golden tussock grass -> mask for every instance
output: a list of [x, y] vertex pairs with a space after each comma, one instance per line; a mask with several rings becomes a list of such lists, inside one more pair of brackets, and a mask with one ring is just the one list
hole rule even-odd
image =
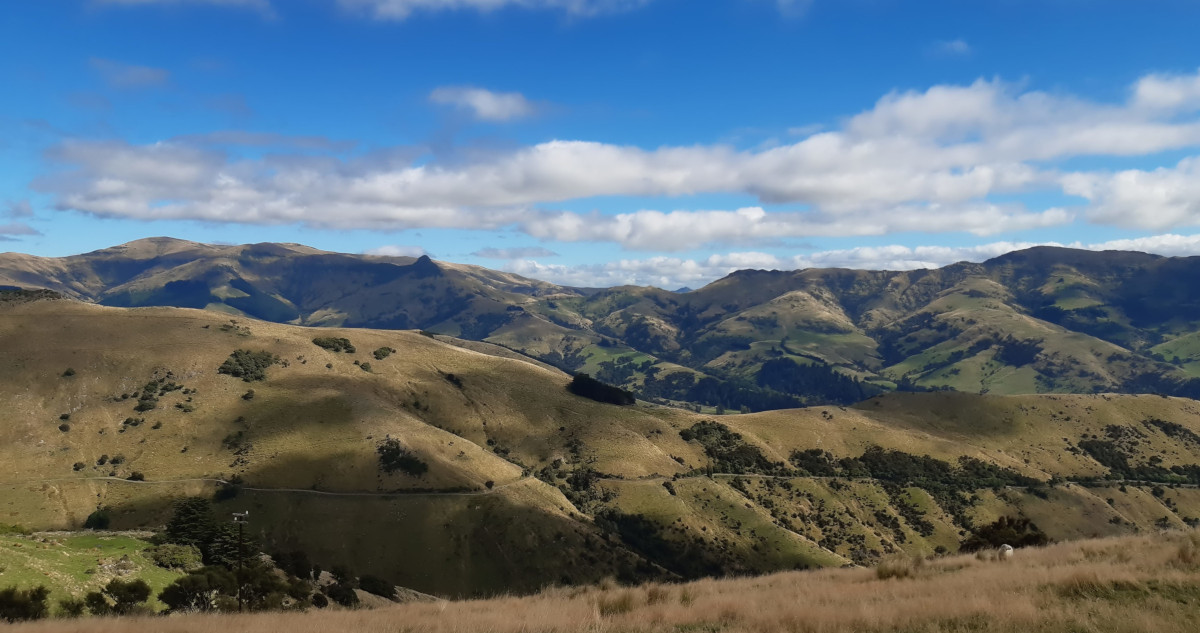
[[167, 617], [148, 619], [56, 621], [13, 627], [23, 633], [227, 633], [231, 631], [309, 633], [340, 631], [379, 633], [673, 632], [748, 632], [847, 633], [861, 631], [939, 633], [967, 631], [1024, 632], [1106, 631], [1111, 632], [1155, 631], [1165, 633], [1195, 631], [1200, 625], [1200, 569], [1196, 556], [1200, 533], [1160, 534], [1069, 543], [1018, 552], [1010, 562], [981, 561], [968, 555], [921, 561], [895, 559], [886, 564], [908, 571], [882, 579], [878, 571], [865, 568], [782, 573], [763, 577], [700, 581], [683, 585], [611, 586], [550, 589], [532, 597], [400, 605], [371, 611], [311, 611], [307, 613]]

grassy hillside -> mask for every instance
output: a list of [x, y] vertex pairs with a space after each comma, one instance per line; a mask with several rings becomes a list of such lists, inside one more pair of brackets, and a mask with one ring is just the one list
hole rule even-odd
[[624, 287], [599, 290], [564, 287], [478, 267], [416, 259], [327, 253], [295, 244], [216, 246], [156, 237], [73, 257], [51, 259], [0, 253], [0, 286], [52, 289], [73, 298], [113, 306], [171, 306], [208, 309], [242, 317], [313, 326], [418, 329], [506, 346], [569, 372], [583, 371], [633, 390], [649, 400], [708, 411], [786, 409], [808, 404], [856, 402], [881, 392], [939, 389], [998, 394], [1122, 392], [1200, 397], [1200, 362], [1194, 339], [1200, 329], [1197, 277], [1200, 258], [1166, 258], [1138, 253], [1081, 251], [1041, 247], [1013, 253], [979, 264], [960, 263], [940, 269], [901, 272], [816, 269], [797, 271], [740, 271], [697, 290], [681, 293], [652, 288]]
[[[97, 508], [110, 506], [115, 529], [161, 526], [175, 498], [226, 489], [220, 512], [251, 510], [251, 529], [270, 548], [303, 549], [327, 568], [340, 563], [431, 594], [472, 595], [617, 579], [684, 578], [877, 561], [892, 552], [953, 551], [970, 532], [1002, 516], [1028, 516], [1054, 539], [1123, 534], [1165, 526], [1183, 527], [1200, 517], [1200, 491], [1187, 483], [1200, 459], [1200, 409], [1194, 401], [1154, 396], [983, 396], [949, 393], [891, 394], [848, 407], [821, 407], [720, 416], [641, 403], [624, 408], [571, 395], [566, 374], [508, 351], [413, 332], [301, 327], [244, 319], [202, 310], [103, 307], [70, 301], [41, 300], [0, 305], [0, 458], [8, 465], [0, 521], [40, 530], [77, 528]], [[267, 360], [244, 379], [219, 371], [238, 349]], [[405, 468], [383, 469], [381, 446], [408, 456]]]
[[1155, 631], [1167, 633], [1196, 630], [1200, 600], [1200, 535], [1193, 532], [1101, 539], [1018, 551], [1011, 561], [995, 562], [968, 555], [929, 560], [892, 559], [879, 569], [850, 569], [785, 573], [750, 579], [706, 580], [689, 584], [553, 589], [531, 597], [454, 602], [416, 603], [368, 611], [334, 611], [260, 615], [188, 616], [154, 619], [60, 621], [13, 627], [16, 632], [48, 633], [128, 631], [203, 632], [223, 630], [258, 631], [393, 631], [397, 629], [437, 632], [512, 632], [532, 630], [567, 633], [601, 630], [648, 632], [703, 631], [902, 632], [950, 633], [959, 631], [1064, 633], [1070, 631]]

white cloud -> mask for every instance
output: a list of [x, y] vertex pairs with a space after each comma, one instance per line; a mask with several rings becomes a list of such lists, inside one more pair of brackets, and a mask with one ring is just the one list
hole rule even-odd
[[141, 88], [165, 84], [169, 81], [170, 73], [165, 69], [126, 64], [101, 58], [91, 58], [90, 64], [111, 87], [124, 89]]
[[19, 222], [11, 222], [13, 223], [0, 224], [0, 236], [16, 236], [14, 235], [24, 236], [41, 235], [41, 233], [27, 224]]
[[471, 111], [475, 118], [487, 121], [504, 121], [531, 116], [535, 111], [535, 106], [519, 93], [499, 93], [480, 88], [465, 86], [447, 86], [438, 88], [432, 91], [429, 98], [434, 103], [453, 106]]
[[426, 250], [420, 246], [406, 245], [387, 245], [369, 250], [364, 253], [368, 255], [394, 257], [420, 257], [428, 254]]
[[1194, 110], [1200, 102], [1200, 73], [1189, 75], [1177, 75], [1155, 74], [1148, 75], [1138, 80], [1133, 89], [1133, 103], [1138, 107], [1167, 110]]
[[[1200, 194], [1196, 159], [1185, 160], [1173, 169], [1112, 173], [1061, 172], [1054, 162], [1081, 157], [1137, 157], [1200, 146], [1200, 119], [1183, 113], [1200, 106], [1200, 96], [1180, 87], [1172, 97], [1150, 97], [1166, 90], [1144, 87], [1154, 82], [1185, 87], [1199, 76], [1139, 81], [1125, 104], [1102, 104], [1062, 95], [1020, 90], [996, 80], [889, 94], [839, 126], [775, 148], [742, 150], [723, 145], [668, 146], [652, 149], [585, 141], [555, 140], [458, 163], [441, 163], [401, 147], [361, 157], [307, 156], [296, 145], [260, 158], [243, 158], [192, 137], [141, 146], [114, 141], [67, 140], [49, 155], [62, 169], [38, 179], [35, 187], [54, 196], [56, 206], [101, 216], [253, 223], [293, 223], [342, 228], [517, 228], [538, 238], [566, 241], [612, 241], [631, 249], [680, 250], [707, 243], [756, 244], [787, 237], [877, 235], [905, 232], [963, 232], [986, 235], [1064, 224], [1080, 217], [1096, 222], [1166, 230], [1196, 224]], [[608, 216], [569, 209], [571, 200], [602, 196], [665, 197], [717, 193], [752, 195], [763, 205], [737, 210], [637, 210]], [[1027, 209], [1019, 204], [991, 202], [997, 196], [1032, 192], [1067, 193], [1091, 201], [1081, 209]], [[291, 138], [236, 133], [228, 142], [272, 143]], [[478, 112], [497, 117], [514, 112], [498, 107]], [[317, 138], [304, 142], [321, 146], [331, 142]], [[539, 210], [552, 204], [562, 211]]]
[[560, 254], [545, 248], [539, 247], [519, 247], [515, 248], [485, 248], [471, 253], [472, 256], [489, 259], [504, 260], [513, 260], [537, 257], [556, 257]]
[[961, 39], [939, 41], [934, 43], [932, 50], [935, 54], [944, 56], [955, 57], [962, 57], [969, 56], [973, 50], [969, 43]]
[[468, 10], [491, 11], [509, 7], [527, 9], [560, 10], [572, 15], [583, 16], [634, 9], [649, 3], [651, 0], [338, 0], [340, 5], [353, 11], [364, 13], [378, 19], [403, 20], [418, 12], [426, 12], [456, 10]]
[[1179, 227], [1200, 225], [1200, 156], [1182, 159], [1174, 168], [1159, 168], [1152, 171], [1129, 170], [1112, 173], [1095, 172], [1070, 174], [1063, 177], [1063, 191], [1086, 198], [1091, 202], [1090, 217], [1094, 222], [1152, 230], [1160, 230]]
[[796, 270], [810, 268], [848, 268], [864, 270], [908, 270], [937, 268], [962, 261], [979, 262], [1012, 252], [1037, 246], [1055, 246], [1099, 251], [1108, 250], [1133, 250], [1168, 256], [1200, 256], [1200, 234], [1192, 235], [1165, 234], [1155, 236], [1095, 243], [1019, 242], [1004, 241], [964, 247], [895, 245], [824, 251], [788, 257], [758, 252], [737, 252], [713, 255], [702, 259], [659, 257], [574, 266], [546, 264], [530, 259], [509, 262], [504, 268], [510, 272], [565, 285], [584, 287], [607, 287], [623, 285], [650, 285], [666, 289], [685, 287], [697, 288], [736, 271], [745, 269]]

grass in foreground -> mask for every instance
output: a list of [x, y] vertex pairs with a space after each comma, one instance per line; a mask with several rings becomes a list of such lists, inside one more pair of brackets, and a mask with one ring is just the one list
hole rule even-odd
[[[453, 602], [417, 603], [369, 611], [338, 611], [240, 616], [182, 616], [173, 618], [44, 622], [12, 629], [27, 632], [222, 632], [226, 631], [312, 633], [330, 631], [463, 633], [556, 632], [803, 632], [900, 631], [911, 632], [992, 631], [999, 632], [1134, 631], [1179, 632], [1200, 630], [1200, 532], [1175, 533], [1074, 542], [1018, 552], [1012, 561], [1000, 562], [964, 555], [922, 562], [889, 561], [893, 571], [851, 569], [785, 573], [756, 578], [702, 581], [683, 585], [650, 585], [634, 588], [606, 587], [552, 589], [533, 597]], [[893, 574], [895, 567], [907, 567], [907, 573]]]

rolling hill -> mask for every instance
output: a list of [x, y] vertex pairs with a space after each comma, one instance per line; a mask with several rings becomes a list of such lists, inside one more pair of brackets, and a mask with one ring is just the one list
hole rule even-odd
[[161, 526], [179, 496], [219, 494], [221, 511], [251, 510], [251, 530], [271, 549], [302, 549], [327, 568], [338, 563], [432, 594], [458, 596], [531, 591], [550, 584], [699, 577], [873, 562], [891, 552], [954, 551], [973, 531], [1003, 516], [1024, 516], [1056, 540], [1196, 524], [1200, 506], [1200, 405], [1188, 399], [1143, 395], [985, 395], [941, 392], [882, 394], [851, 407], [825, 406], [737, 415], [713, 415], [641, 402], [629, 407], [603, 404], [569, 393], [570, 375], [502, 347], [413, 331], [306, 327], [235, 317], [214, 310], [106, 307], [40, 293], [5, 292], [0, 304], [0, 458], [6, 463], [0, 521], [36, 530], [77, 528], [98, 508], [109, 508], [116, 530]]
[[1116, 392], [1200, 396], [1200, 287], [1200, 258], [1168, 258], [1129, 252], [1095, 252], [1043, 247], [1011, 253], [980, 264], [958, 263], [941, 269], [900, 272], [815, 269], [796, 271], [740, 271], [697, 290], [679, 292], [637, 287], [590, 289], [564, 287], [477, 267], [409, 258], [335, 254], [291, 244], [219, 246], [156, 237], [82, 255], [56, 259], [0, 254], [0, 286], [49, 289], [79, 300], [120, 307], [167, 306], [210, 309], [241, 317], [310, 326], [417, 329], [504, 346], [569, 372], [582, 371], [661, 403], [752, 411], [820, 404], [849, 404], [883, 392], [940, 389], [996, 394]]

